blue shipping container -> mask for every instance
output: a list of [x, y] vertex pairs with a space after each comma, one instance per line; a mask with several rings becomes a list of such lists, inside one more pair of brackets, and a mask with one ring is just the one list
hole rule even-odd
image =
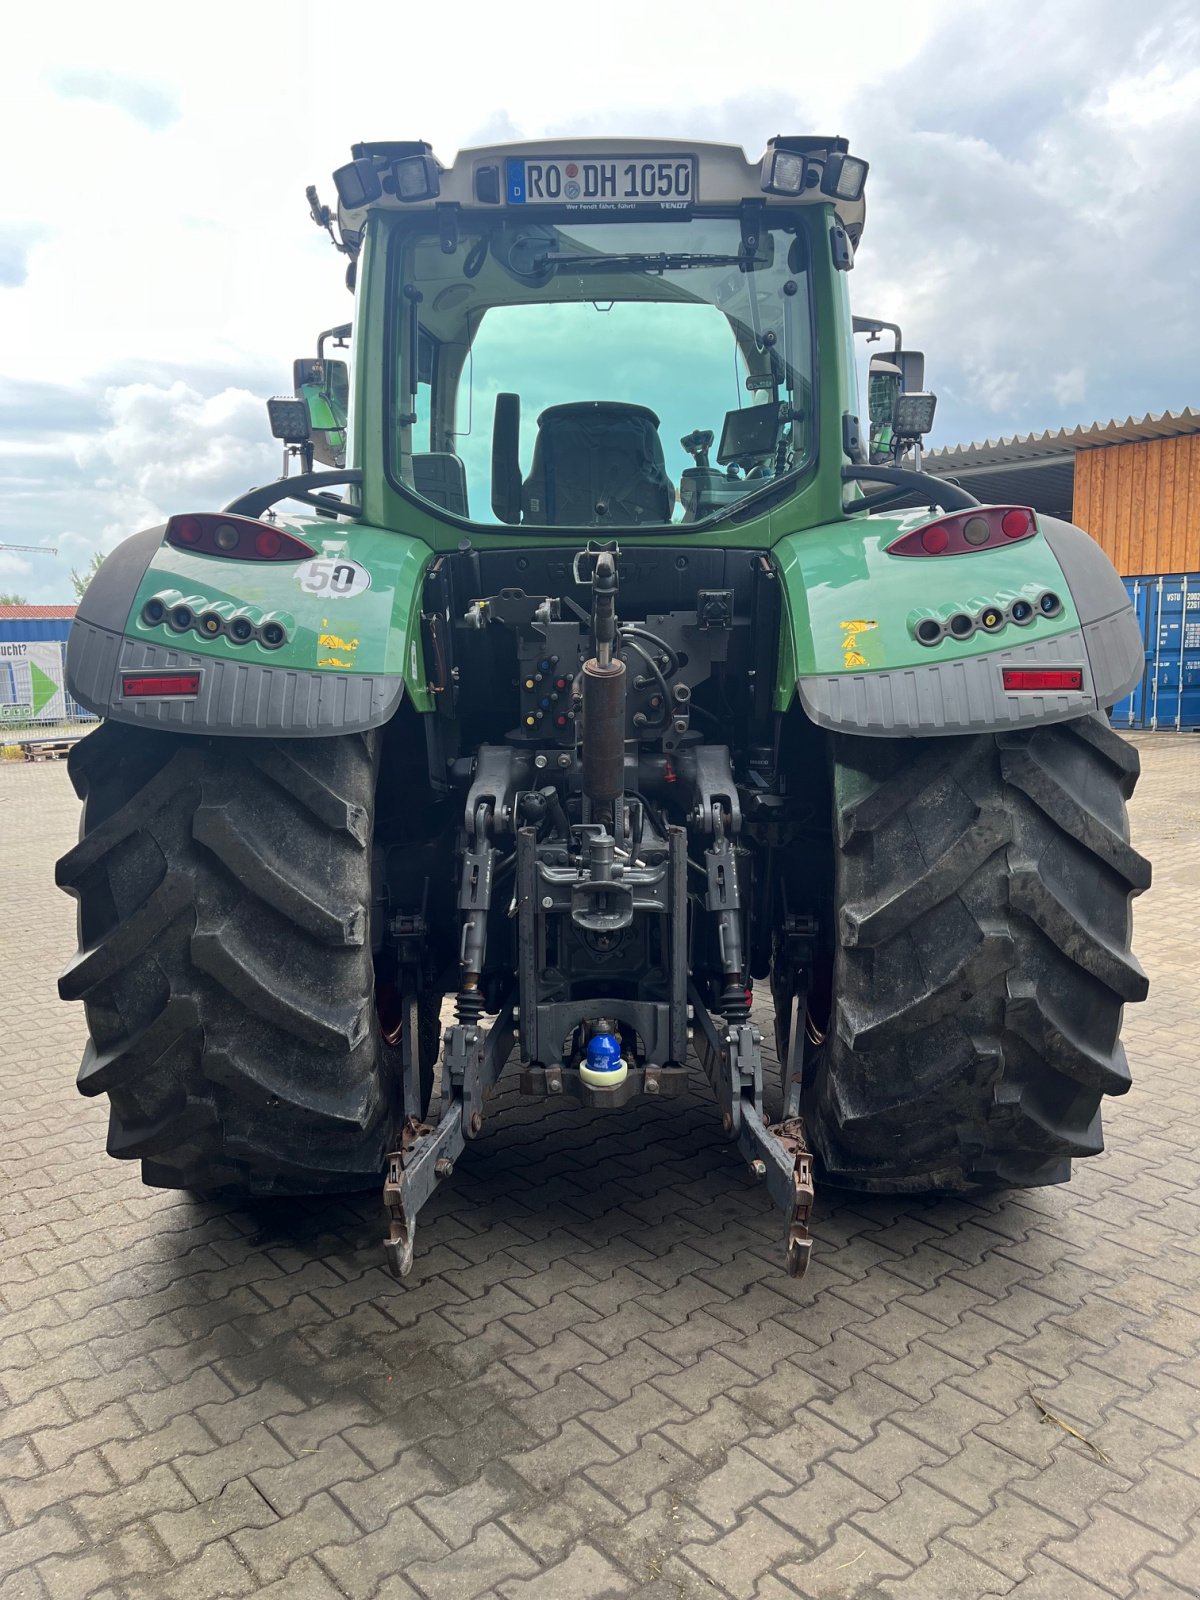
[[1113, 707], [1110, 716], [1116, 728], [1200, 730], [1200, 573], [1174, 575], [1125, 578], [1125, 585], [1138, 617], [1146, 662], [1143, 678], [1132, 693]]
[[72, 623], [72, 618], [42, 619], [16, 619], [0, 617], [0, 641], [34, 640], [39, 641], [55, 640], [66, 643]]

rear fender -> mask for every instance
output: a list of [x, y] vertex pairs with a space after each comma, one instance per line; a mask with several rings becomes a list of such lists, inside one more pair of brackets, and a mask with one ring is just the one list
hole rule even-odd
[[[1136, 619], [1120, 579], [1099, 546], [1083, 531], [1058, 519], [1037, 515], [1037, 534], [1010, 546], [928, 558], [891, 556], [886, 546], [933, 518], [922, 511], [851, 518], [784, 538], [773, 552], [782, 578], [786, 612], [775, 703], [783, 711], [797, 694], [807, 715], [821, 727], [884, 737], [958, 734], [1065, 720], [1109, 707], [1131, 690], [1143, 671], [1143, 652]], [[923, 616], [965, 613], [976, 619], [991, 605], [1005, 609], [1022, 596], [1035, 601], [1035, 616], [1024, 625], [1008, 620], [993, 632], [977, 626], [968, 639], [945, 637], [931, 647], [919, 642], [915, 629]], [[1082, 685], [1079, 691], [1013, 692], [1004, 690], [1002, 668], [1058, 666], [1079, 668]], [[1047, 593], [1058, 596], [1062, 609], [1049, 617], [1036, 608], [1038, 597]]]
[[[317, 552], [311, 562], [247, 561], [183, 550], [164, 543], [165, 526], [148, 529], [124, 541], [103, 563], [81, 601], [67, 644], [67, 689], [80, 704], [109, 719], [173, 731], [235, 735], [320, 736], [357, 731], [380, 725], [394, 714], [405, 692], [418, 711], [431, 708], [421, 649], [420, 612], [422, 581], [432, 553], [424, 543], [385, 529], [321, 520], [280, 519], [276, 525], [304, 540]], [[255, 638], [241, 645], [224, 631], [214, 639], [147, 619], [144, 608], [151, 600], [229, 619], [244, 615], [254, 624]], [[122, 692], [127, 671], [195, 670], [201, 679], [195, 697], [129, 698]], [[268, 620], [280, 623], [287, 638], [278, 648], [268, 648], [257, 635]]]

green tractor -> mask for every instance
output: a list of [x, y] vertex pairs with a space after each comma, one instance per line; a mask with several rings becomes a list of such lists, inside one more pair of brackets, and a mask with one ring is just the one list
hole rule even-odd
[[[110, 1096], [109, 1153], [141, 1160], [146, 1183], [208, 1193], [303, 1195], [383, 1184], [392, 1268], [409, 1270], [416, 1213], [482, 1128], [488, 1094], [509, 1062], [523, 1092], [610, 1107], [682, 1090], [693, 1052], [709, 1077], [725, 1132], [780, 1206], [789, 1270], [806, 1266], [814, 1179], [868, 1191], [962, 1190], [1055, 1183], [1101, 1146], [1100, 1099], [1128, 1088], [1121, 1007], [1147, 990], [1130, 945], [1130, 899], [1150, 881], [1125, 817], [1139, 762], [1103, 716], [1141, 674], [1140, 636], [1119, 578], [1086, 533], [1021, 506], [988, 506], [919, 467], [935, 401], [895, 325], [850, 316], [847, 276], [863, 233], [865, 166], [840, 139], [778, 136], [755, 164], [732, 146], [571, 139], [465, 152], [446, 168], [423, 142], [363, 144], [336, 174], [336, 213], [308, 193], [314, 216], [346, 256], [356, 313], [295, 367], [296, 396], [269, 402], [285, 476], [221, 509], [184, 512], [118, 546], [83, 597], [67, 650], [70, 693], [105, 720], [72, 754], [84, 825], [57, 878], [78, 901], [79, 949], [60, 991], [85, 1003], [90, 1033], [78, 1087]], [[770, 984], [782, 1080], [777, 1118], [764, 1109], [763, 1038], [752, 1011], [754, 984]], [[870, 363], [869, 428], [859, 423], [854, 332], [894, 338]]]

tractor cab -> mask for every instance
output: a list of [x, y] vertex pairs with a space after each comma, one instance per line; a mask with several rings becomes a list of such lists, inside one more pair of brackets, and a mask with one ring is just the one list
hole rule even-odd
[[[505, 529], [639, 531], [709, 525], [774, 503], [816, 482], [823, 433], [831, 435], [823, 476], [836, 480], [853, 406], [850, 329], [837, 276], [851, 265], [863, 225], [866, 164], [850, 155], [845, 140], [780, 136], [756, 163], [735, 148], [670, 142], [578, 141], [466, 151], [447, 168], [421, 143], [361, 144], [336, 175], [337, 215], [309, 195], [314, 215], [349, 257], [358, 300], [355, 454], [385, 503], [366, 509], [372, 521], [410, 527], [412, 510], [500, 535]], [[311, 419], [318, 460], [329, 457], [328, 385], [317, 382], [331, 365], [297, 363], [297, 396], [319, 404]]]

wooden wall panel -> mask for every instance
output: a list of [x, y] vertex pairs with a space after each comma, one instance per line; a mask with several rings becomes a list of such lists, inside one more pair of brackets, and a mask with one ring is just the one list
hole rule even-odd
[[[1081, 508], [1080, 501], [1076, 500], [1074, 519], [1104, 545], [1100, 508], [1103, 503], [1104, 456], [1101, 450], [1078, 452], [1075, 458], [1075, 491], [1077, 498], [1086, 482], [1085, 506]], [[1087, 518], [1081, 522], [1081, 514]], [[1110, 556], [1116, 553], [1109, 550]]]
[[[1156, 527], [1158, 547], [1151, 553], [1157, 563], [1161, 553], [1170, 556], [1171, 538], [1176, 506], [1176, 479], [1177, 457], [1174, 448], [1175, 440], [1162, 441], [1160, 479], [1161, 484], [1160, 513]], [[1170, 568], [1164, 569], [1157, 564], [1146, 571], [1175, 570]]]
[[1115, 515], [1114, 546], [1119, 554], [1118, 570], [1127, 571], [1132, 545], [1131, 533], [1132, 511], [1132, 451], [1127, 449], [1114, 452], [1114, 462], [1116, 483], [1114, 499]]
[[1123, 560], [1127, 564], [1130, 559], [1130, 552], [1144, 549], [1147, 544], [1147, 533], [1149, 522], [1146, 512], [1147, 483], [1152, 482], [1152, 474], [1149, 470], [1149, 444], [1141, 443], [1130, 446], [1129, 454], [1131, 463], [1131, 500], [1127, 543], [1123, 553]]
[[1176, 452], [1176, 490], [1171, 555], [1173, 572], [1188, 570], [1195, 566], [1195, 557], [1200, 541], [1196, 536], [1200, 526], [1200, 504], [1192, 492], [1197, 451], [1193, 447], [1199, 442], [1193, 437], [1177, 439], [1175, 444], [1189, 447]]
[[1074, 464], [1073, 507], [1072, 517], [1075, 523], [1096, 537], [1095, 490], [1096, 465], [1100, 452], [1096, 450], [1084, 450], [1076, 453]]
[[1123, 576], [1150, 575], [1200, 570], [1200, 435], [1185, 436], [1080, 450], [1075, 457], [1073, 520], [1097, 540]]

